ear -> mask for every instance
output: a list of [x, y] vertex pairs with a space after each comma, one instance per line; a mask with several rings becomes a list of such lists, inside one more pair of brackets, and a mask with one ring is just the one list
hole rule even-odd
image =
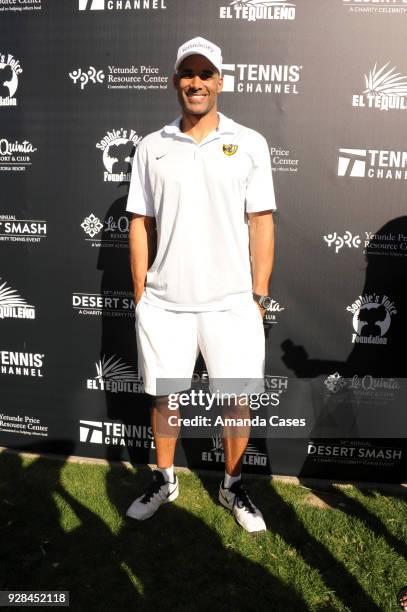
[[179, 81], [179, 77], [177, 73], [174, 73], [173, 76], [173, 85], [175, 89], [178, 89]]
[[221, 92], [223, 88], [224, 80], [222, 76], [220, 76], [219, 79], [217, 89], [217, 93], [219, 93]]

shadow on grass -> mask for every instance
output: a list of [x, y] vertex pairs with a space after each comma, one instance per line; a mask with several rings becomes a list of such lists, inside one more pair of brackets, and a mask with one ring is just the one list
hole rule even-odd
[[[283, 500], [267, 481], [259, 479], [254, 487], [255, 493], [252, 497], [256, 504], [260, 507], [265, 519], [268, 529], [272, 532], [279, 535], [287, 544], [295, 548], [308, 566], [318, 571], [327, 587], [351, 610], [376, 611], [381, 610], [363, 589], [355, 578], [349, 573], [344, 565], [334, 557], [330, 551], [313, 537], [300, 521], [292, 507]], [[200, 475], [203, 484], [211, 496], [216, 498], [219, 483], [211, 477]]]
[[107, 474], [106, 484], [108, 497], [94, 488], [89, 493], [90, 506], [100, 497], [100, 505], [95, 513], [65, 490], [61, 483], [62, 461], [40, 458], [23, 467], [22, 458], [16, 454], [2, 453], [0, 457], [0, 535], [2, 543], [0, 555], [0, 588], [6, 590], [70, 590], [71, 610], [114, 610], [125, 609], [150, 610], [207, 610], [213, 608], [219, 610], [241, 609], [250, 610], [268, 609], [277, 611], [308, 610], [305, 602], [291, 589], [285, 586], [260, 565], [252, 562], [233, 551], [225, 549], [218, 535], [200, 520], [176, 505], [165, 506], [151, 520], [141, 523], [129, 520], [118, 525], [114, 533], [102, 516], [107, 511], [110, 517], [115, 508], [122, 517], [128, 505], [150, 478], [148, 468], [136, 474], [112, 465]]
[[[349, 516], [357, 519], [363, 523], [366, 528], [373, 532], [376, 536], [384, 539], [388, 546], [405, 559], [407, 559], [407, 545], [390, 532], [382, 520], [367, 508], [358, 500], [348, 495], [340, 489], [335, 487], [331, 487], [323, 490], [317, 489], [313, 490], [314, 494], [333, 508], [341, 511]], [[365, 496], [373, 496], [372, 492], [357, 488]], [[400, 495], [401, 499], [405, 500], [404, 496]]]
[[268, 500], [264, 509], [266, 519], [271, 530], [280, 535], [287, 543], [296, 548], [299, 553], [307, 564], [318, 571], [327, 587], [333, 590], [337, 596], [350, 610], [377, 611], [381, 609], [362, 588], [356, 578], [351, 575], [343, 564], [331, 554], [325, 546], [313, 537], [298, 518], [294, 510], [278, 494], [273, 488], [263, 482], [258, 485], [263, 498]]
[[[144, 602], [147, 609], [163, 609], [167, 607], [177, 610], [264, 610], [268, 609], [277, 611], [308, 610], [307, 606], [301, 597], [294, 590], [287, 587], [260, 565], [229, 549], [225, 549], [218, 535], [198, 518], [176, 505], [170, 504], [161, 508], [155, 516], [144, 523], [128, 519], [120, 534], [121, 548], [120, 556], [138, 577], [144, 586]], [[138, 474], [118, 472], [113, 468], [108, 472], [107, 484], [109, 497], [120, 513], [124, 513], [130, 502], [139, 494], [150, 479], [149, 469], [142, 469]]]

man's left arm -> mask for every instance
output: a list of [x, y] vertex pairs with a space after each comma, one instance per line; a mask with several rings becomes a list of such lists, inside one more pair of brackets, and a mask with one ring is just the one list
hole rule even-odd
[[[271, 210], [267, 210], [248, 214], [249, 222], [249, 244], [251, 260], [253, 288], [253, 292], [262, 295], [268, 295], [269, 288], [269, 284], [272, 272], [274, 257], [274, 224]], [[258, 305], [263, 317], [265, 313], [265, 309]]]

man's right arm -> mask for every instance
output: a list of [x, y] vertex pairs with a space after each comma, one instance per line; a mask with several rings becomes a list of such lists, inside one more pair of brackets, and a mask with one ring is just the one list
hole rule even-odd
[[130, 224], [129, 236], [130, 260], [135, 299], [136, 305], [143, 294], [146, 279], [147, 271], [151, 266], [155, 258], [157, 246], [156, 233], [156, 224], [155, 217], [133, 214]]

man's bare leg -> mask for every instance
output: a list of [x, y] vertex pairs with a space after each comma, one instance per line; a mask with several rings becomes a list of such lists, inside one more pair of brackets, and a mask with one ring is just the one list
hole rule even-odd
[[[173, 470], [174, 454], [179, 431], [178, 420], [179, 414], [178, 410], [169, 410], [168, 403], [168, 397], [164, 396], [156, 398], [155, 404], [152, 408], [151, 417], [152, 427], [156, 449], [157, 470], [154, 471], [152, 481], [143, 494], [132, 503], [126, 513], [129, 517], [138, 520], [145, 520], [152, 516], [162, 504], [173, 501], [178, 497], [178, 480]], [[169, 424], [169, 420], [170, 416], [177, 417], [175, 426]]]
[[244, 455], [249, 439], [249, 434], [244, 437], [239, 437], [237, 438], [228, 436], [223, 438], [223, 445], [225, 456], [225, 471], [231, 476], [235, 477], [241, 475], [242, 466]]
[[[260, 510], [253, 504], [241, 482], [240, 478], [243, 460], [250, 434], [250, 426], [230, 425], [225, 425], [223, 429], [223, 444], [225, 456], [225, 476], [220, 486], [219, 493], [219, 500], [222, 505], [231, 510], [239, 524], [247, 531], [254, 534], [266, 531], [266, 526]], [[240, 419], [250, 418], [250, 410], [248, 404], [228, 407], [223, 409], [223, 418]]]
[[156, 449], [156, 457], [157, 467], [164, 469], [173, 466], [176, 446], [180, 428], [179, 426], [171, 426], [168, 420], [170, 416], [177, 417], [177, 423], [180, 415], [179, 410], [169, 410], [168, 405], [168, 396], [156, 397], [156, 401], [151, 411], [151, 420], [152, 428]]
[[[225, 470], [227, 474], [234, 477], [239, 476], [241, 472], [244, 455], [248, 442], [250, 434], [250, 427], [238, 426], [225, 426], [223, 430], [223, 445], [225, 456]], [[250, 418], [250, 411], [248, 405], [235, 405], [223, 407], [223, 418], [237, 419], [238, 418]]]

